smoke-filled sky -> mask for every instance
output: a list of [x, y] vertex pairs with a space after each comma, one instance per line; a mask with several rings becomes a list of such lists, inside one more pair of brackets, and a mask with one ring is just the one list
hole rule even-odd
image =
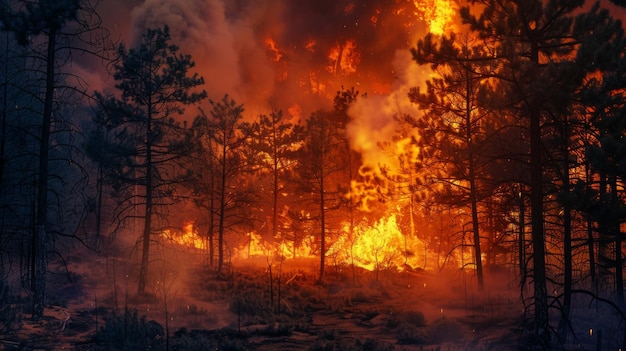
[[[424, 80], [424, 69], [411, 62], [409, 48], [428, 31], [429, 19], [456, 10], [447, 0], [424, 0], [420, 3], [406, 0], [163, 0], [108, 0], [101, 3], [100, 10], [106, 27], [112, 31], [113, 38], [119, 38], [130, 45], [147, 28], [161, 27], [166, 23], [170, 28], [173, 42], [181, 48], [181, 52], [191, 54], [196, 64], [196, 71], [204, 77], [209, 98], [216, 100], [227, 94], [245, 105], [248, 119], [260, 113], [268, 113], [271, 108], [281, 109], [294, 119], [304, 119], [315, 109], [329, 108], [335, 93], [342, 87], [355, 89], [368, 95], [368, 100], [355, 107], [355, 115], [359, 116], [350, 128], [354, 147], [378, 162], [381, 156], [374, 141], [389, 139], [396, 128], [392, 116], [401, 110], [412, 108], [406, 98], [406, 90]], [[114, 85], [111, 80], [104, 85]]]
[[[396, 75], [392, 64], [397, 50], [407, 50], [413, 44], [416, 32], [425, 33], [425, 24], [417, 22], [418, 11], [411, 1], [389, 0], [351, 1], [339, 0], [303, 1], [270, 0], [116, 0], [103, 2], [100, 8], [106, 26], [112, 30], [114, 38], [120, 38], [129, 43], [146, 28], [160, 27], [165, 24], [170, 26], [174, 43], [181, 47], [182, 52], [191, 54], [197, 65], [197, 70], [205, 79], [209, 96], [216, 99], [227, 93], [246, 105], [268, 109], [270, 104], [286, 110], [296, 103], [307, 111], [307, 103], [301, 99], [316, 100], [321, 95], [332, 97], [338, 88], [354, 86], [363, 92], [374, 93], [387, 93]], [[340, 59], [332, 50], [342, 49]], [[355, 68], [347, 67], [351, 62]]]
[[364, 154], [365, 160], [373, 166], [385, 157], [375, 143], [380, 140], [390, 140], [397, 127], [392, 116], [400, 113], [416, 113], [405, 95], [409, 88], [423, 83], [429, 72], [412, 62], [409, 50], [432, 26], [435, 19], [441, 21], [439, 30], [453, 31], [458, 4], [455, 0], [144, 0], [108, 0], [101, 3], [99, 9], [106, 27], [110, 29], [114, 38], [119, 38], [130, 45], [145, 29], [169, 25], [173, 42], [181, 48], [181, 52], [191, 54], [196, 64], [196, 71], [205, 78], [205, 88], [210, 98], [216, 100], [227, 94], [246, 107], [248, 117], [252, 118], [260, 113], [268, 113], [271, 108], [281, 109], [292, 118], [305, 118], [315, 109], [328, 108], [336, 90], [353, 87], [369, 96], [357, 104], [352, 111], [354, 121], [350, 126], [353, 147]]

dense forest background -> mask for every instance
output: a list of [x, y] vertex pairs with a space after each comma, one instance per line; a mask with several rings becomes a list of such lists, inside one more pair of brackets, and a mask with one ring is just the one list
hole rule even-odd
[[[316, 257], [317, 282], [324, 284], [328, 267], [359, 267], [371, 270], [469, 270], [477, 290], [488, 288], [492, 272], [505, 269], [513, 273], [538, 349], [565, 344], [575, 319], [570, 315], [578, 295], [610, 310], [621, 327], [625, 324], [623, 223], [626, 219], [626, 124], [624, 92], [626, 81], [626, 40], [616, 4], [574, 0], [522, 1], [329, 1], [293, 4], [240, 2], [216, 8], [213, 0], [189, 13], [190, 5], [173, 6], [168, 17], [147, 2], [136, 7], [134, 24], [108, 28], [110, 7], [93, 0], [3, 0], [0, 5], [0, 314], [15, 307], [11, 296], [26, 296], [33, 320], [43, 318], [51, 267], [70, 269], [76, 252], [88, 252], [94, 257], [129, 257], [138, 296], [155, 294], [153, 262], [161, 244], [173, 241], [203, 249], [203, 263], [218, 277], [228, 277], [234, 260], [260, 254], [269, 266], [300, 257]], [[281, 16], [291, 19], [281, 28], [267, 24]]]

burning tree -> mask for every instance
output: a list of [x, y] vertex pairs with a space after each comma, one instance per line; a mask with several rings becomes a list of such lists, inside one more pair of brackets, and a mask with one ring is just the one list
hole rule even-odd
[[211, 179], [199, 179], [200, 182], [212, 182], [207, 188], [210, 193], [202, 195], [209, 197], [210, 208], [217, 221], [218, 250], [217, 274], [223, 274], [225, 255], [225, 234], [229, 231], [234, 231], [239, 225], [250, 225], [249, 208], [253, 200], [253, 193], [250, 180], [244, 177], [250, 172], [248, 157], [251, 153], [246, 152], [246, 143], [249, 139], [250, 127], [242, 122], [244, 107], [226, 95], [219, 101], [210, 101], [212, 108], [208, 117], [204, 112], [194, 120], [194, 127], [202, 152], [202, 161], [206, 163], [208, 167], [207, 172]]
[[282, 110], [274, 110], [268, 115], [260, 115], [258, 120], [251, 125], [251, 140], [250, 147], [256, 157], [255, 164], [261, 176], [265, 175], [269, 178], [271, 199], [271, 215], [270, 232], [273, 239], [279, 237], [279, 215], [281, 211], [281, 193], [286, 192], [287, 177], [293, 170], [298, 149], [301, 145], [303, 130], [302, 125], [286, 122]]
[[94, 122], [103, 126], [102, 131], [107, 130], [108, 137], [94, 138], [90, 141], [103, 143], [98, 146], [108, 151], [102, 157], [108, 160], [106, 170], [119, 202], [117, 218], [123, 221], [138, 217], [143, 220], [142, 233], [138, 241], [141, 245], [141, 261], [138, 285], [138, 295], [145, 294], [148, 275], [150, 248], [153, 233], [157, 232], [156, 221], [165, 218], [167, 207], [178, 201], [177, 186], [191, 179], [185, 161], [192, 148], [189, 131], [174, 120], [175, 116], [184, 114], [184, 105], [193, 105], [205, 98], [206, 93], [193, 91], [205, 82], [196, 74], [189, 76], [188, 71], [195, 66], [189, 55], [178, 54], [178, 47], [171, 44], [168, 26], [161, 29], [149, 29], [142, 35], [137, 47], [129, 50], [122, 44], [118, 50], [119, 61], [115, 66], [116, 87], [121, 93], [119, 97], [96, 94], [100, 115]]
[[[490, 110], [479, 108], [479, 97], [482, 93], [493, 68], [486, 62], [479, 59], [488, 54], [486, 46], [476, 45], [467, 38], [460, 43], [455, 41], [455, 36], [442, 40], [441, 48], [433, 50], [433, 37], [429, 35], [418, 42], [417, 48], [412, 50], [414, 59], [421, 64], [430, 63], [435, 71], [436, 77], [427, 81], [427, 89], [425, 93], [418, 88], [413, 89], [410, 95], [411, 100], [419, 105], [426, 113], [418, 120], [410, 120], [420, 134], [420, 147], [431, 149], [430, 156], [436, 158], [443, 172], [431, 174], [442, 187], [435, 190], [440, 200], [452, 206], [469, 207], [476, 270], [478, 285], [482, 289], [484, 285], [479, 215], [479, 203], [491, 193], [488, 184], [484, 180], [484, 170], [490, 159], [485, 151], [491, 146], [487, 141], [491, 139], [489, 132], [495, 133], [500, 129], [490, 126]], [[438, 56], [444, 51], [448, 57]], [[478, 58], [475, 63], [471, 63], [473, 58]]]
[[318, 223], [320, 268], [319, 281], [322, 282], [324, 278], [325, 260], [328, 242], [329, 226], [329, 211], [338, 209], [346, 191], [341, 189], [339, 179], [341, 172], [346, 170], [347, 165], [344, 150], [344, 142], [341, 137], [339, 125], [336, 120], [332, 118], [334, 114], [324, 111], [317, 111], [310, 116], [305, 127], [305, 137], [304, 145], [301, 150], [297, 168], [298, 180], [302, 192], [306, 194], [310, 201], [318, 207], [317, 213], [313, 217]]

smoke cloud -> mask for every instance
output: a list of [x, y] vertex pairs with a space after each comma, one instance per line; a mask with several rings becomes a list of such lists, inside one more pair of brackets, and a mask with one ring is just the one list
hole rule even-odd
[[429, 74], [428, 68], [420, 67], [412, 61], [411, 53], [407, 50], [397, 50], [393, 63], [397, 77], [393, 84], [389, 94], [379, 95], [371, 95], [358, 100], [348, 111], [352, 119], [347, 128], [352, 148], [362, 155], [363, 165], [368, 168], [376, 170], [380, 164], [385, 164], [397, 170], [397, 160], [390, 154], [389, 150], [384, 150], [377, 142], [382, 141], [391, 141], [394, 135], [398, 134], [400, 127], [398, 119], [405, 115], [417, 116], [420, 112], [415, 104], [410, 101], [408, 96], [409, 90], [413, 87], [422, 86]]
[[271, 92], [274, 81], [273, 70], [265, 58], [265, 51], [258, 39], [254, 24], [266, 13], [267, 6], [260, 1], [252, 12], [249, 6], [230, 18], [225, 2], [218, 0], [169, 1], [161, 0], [146, 0], [131, 11], [131, 38], [138, 38], [146, 28], [155, 28], [169, 25], [173, 42], [181, 48], [181, 52], [191, 54], [196, 64], [196, 70], [205, 78], [207, 91], [211, 99], [218, 99], [226, 93], [242, 103], [257, 103], [268, 97]]
[[[103, 4], [101, 10], [105, 24], [113, 31], [114, 37], [120, 37], [131, 46], [146, 28], [169, 26], [173, 42], [181, 48], [181, 52], [191, 54], [196, 64], [196, 71], [205, 78], [207, 91], [211, 99], [219, 99], [226, 93], [245, 105], [249, 114], [276, 108], [286, 111], [300, 111], [305, 118], [315, 109], [328, 108], [337, 89], [354, 87], [367, 94], [389, 94], [398, 73], [393, 61], [397, 50], [408, 51], [416, 30], [424, 32], [425, 23], [416, 21], [415, 7], [412, 1], [358, 0], [354, 1], [220, 0], [115, 0]], [[345, 63], [353, 65], [357, 69], [351, 70], [341, 66]]]

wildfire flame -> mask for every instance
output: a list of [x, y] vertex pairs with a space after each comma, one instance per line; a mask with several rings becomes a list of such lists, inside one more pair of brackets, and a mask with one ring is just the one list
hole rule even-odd
[[452, 1], [446, 0], [414, 0], [413, 2], [416, 9], [416, 15], [427, 23], [429, 27], [429, 31], [433, 34], [438, 35], [442, 35], [451, 29], [450, 26], [452, 26], [454, 16], [457, 10], [455, 5]]
[[329, 55], [330, 64], [327, 68], [328, 71], [334, 74], [347, 74], [354, 73], [357, 71], [360, 55], [357, 49], [357, 43], [353, 40], [348, 40], [344, 43], [338, 43], [337, 46], [332, 49]]
[[195, 248], [203, 250], [207, 248], [206, 241], [201, 237], [200, 237], [193, 223], [189, 222], [184, 225], [182, 231], [176, 231], [168, 229], [162, 232], [161, 236], [178, 244], [185, 247]]
[[[337, 38], [334, 46], [327, 46], [331, 41], [310, 37], [297, 44], [280, 42], [280, 35], [265, 34], [259, 40], [263, 43], [267, 59], [275, 69], [275, 82], [316, 95], [335, 94], [333, 86], [343, 82], [333, 82], [349, 75], [358, 74], [359, 78], [373, 80], [367, 84], [375, 90], [368, 92], [389, 94], [393, 91], [399, 91], [395, 85], [399, 77], [411, 76], [411, 72], [405, 73], [394, 71], [395, 81], [376, 81], [376, 75], [359, 74], [360, 65], [366, 66], [369, 56], [365, 55], [367, 43], [348, 37]], [[436, 254], [428, 250], [425, 238], [419, 238], [420, 233], [411, 234], [403, 231], [398, 224], [398, 218], [402, 218], [397, 209], [402, 207], [399, 201], [395, 204], [388, 204], [388, 212], [379, 218], [365, 218], [355, 225], [343, 223], [337, 233], [329, 233], [331, 237], [326, 255], [332, 263], [342, 265], [354, 265], [371, 271], [380, 269], [393, 268], [401, 270], [405, 267], [425, 267], [427, 258], [431, 260]], [[293, 243], [275, 237], [268, 241], [256, 231], [240, 234], [239, 243], [232, 248], [233, 259], [248, 259], [252, 257], [266, 257], [269, 263], [277, 257], [319, 258], [319, 238], [311, 235], [294, 247]], [[441, 35], [454, 29], [454, 18], [458, 5], [452, 0], [413, 0], [399, 5], [390, 12], [424, 22], [432, 34]], [[370, 207], [376, 200], [376, 194], [385, 191], [377, 180], [378, 170], [373, 167], [362, 167], [359, 171], [364, 181], [350, 185], [353, 195], [361, 201], [361, 212], [364, 216], [377, 215]], [[163, 235], [178, 244], [203, 250], [207, 250], [207, 242], [197, 232], [192, 223], [187, 223], [181, 232], [165, 231]], [[351, 138], [366, 138], [359, 143], [365, 145], [372, 140], [383, 140], [383, 134], [393, 129], [379, 124], [358, 124]], [[395, 154], [404, 153], [410, 161], [416, 160], [419, 151], [416, 146], [409, 143], [409, 138], [395, 139]], [[368, 15], [362, 23], [375, 26], [383, 24], [385, 11], [378, 9]], [[303, 118], [305, 102], [299, 101], [290, 104], [286, 112], [297, 119]], [[294, 67], [303, 68], [298, 62], [288, 62], [289, 58], [300, 57], [304, 54], [312, 61], [317, 62], [318, 67], [304, 68], [296, 72]], [[388, 104], [382, 102], [368, 110], [393, 115], [388, 109], [397, 108], [398, 104], [396, 100]], [[346, 14], [358, 13], [357, 8], [351, 3], [343, 9]], [[371, 138], [366, 129], [375, 129], [381, 133]], [[471, 255], [462, 252], [460, 261], [470, 261]], [[401, 165], [388, 164], [389, 172], [394, 173], [394, 168], [400, 169]], [[377, 153], [377, 163], [386, 163], [381, 153]], [[407, 78], [405, 86], [416, 82]], [[411, 23], [413, 33], [418, 23]], [[378, 146], [371, 145], [372, 150]], [[385, 118], [378, 116], [376, 120]]]
[[[421, 266], [422, 259], [419, 263], [420, 258], [409, 250], [422, 249], [425, 244], [419, 238], [406, 236], [398, 227], [396, 215], [392, 213], [389, 217], [383, 218], [371, 225], [364, 223], [358, 225], [353, 230], [354, 236], [342, 235], [331, 247], [327, 255], [334, 258], [337, 262], [347, 265], [353, 264], [357, 266], [371, 271], [390, 268], [402, 270], [405, 266], [416, 267]], [[344, 232], [349, 233], [348, 223], [344, 223]]]

